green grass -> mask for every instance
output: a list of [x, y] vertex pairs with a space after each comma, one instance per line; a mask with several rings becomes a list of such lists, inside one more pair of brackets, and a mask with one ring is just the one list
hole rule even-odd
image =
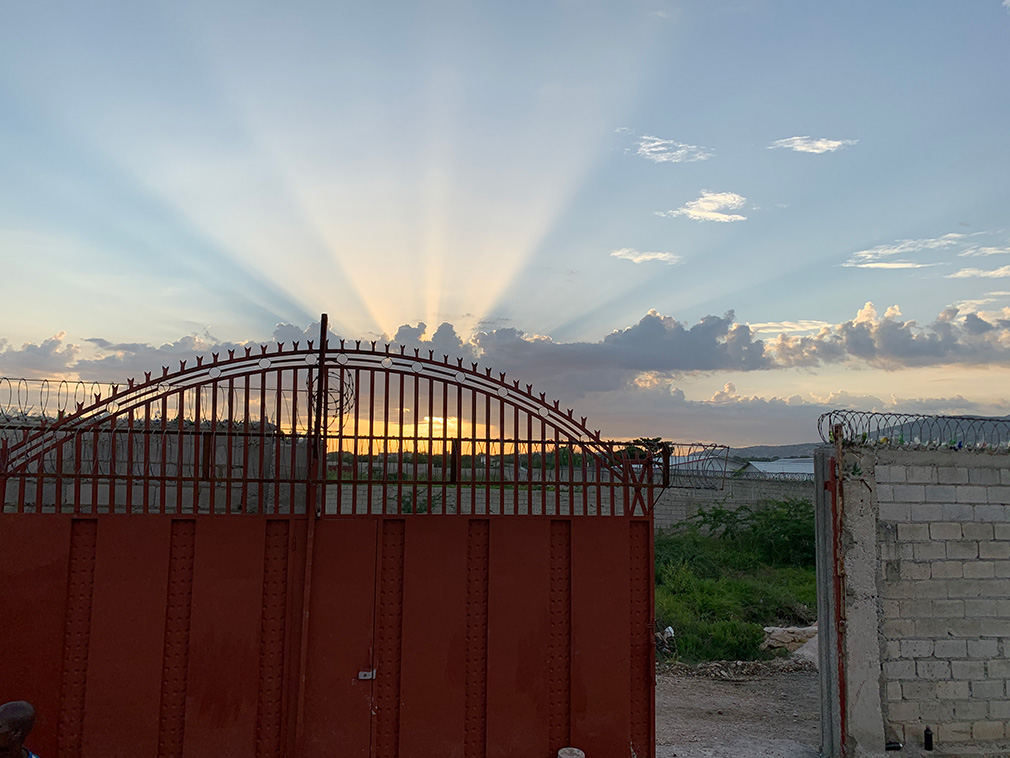
[[816, 588], [814, 564], [814, 525], [812, 504], [804, 501], [785, 501], [732, 511], [716, 505], [677, 527], [655, 536], [656, 582], [656, 621], [660, 631], [671, 625], [677, 634], [670, 653], [681, 660], [692, 662], [707, 660], [753, 660], [771, 656], [760, 649], [764, 626], [808, 625], [816, 619]]

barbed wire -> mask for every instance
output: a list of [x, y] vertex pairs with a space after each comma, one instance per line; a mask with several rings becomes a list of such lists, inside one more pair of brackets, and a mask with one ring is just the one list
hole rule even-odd
[[1010, 448], [1010, 419], [963, 416], [943, 416], [846, 410], [834, 410], [819, 416], [818, 431], [823, 442], [834, 443], [834, 427], [841, 426], [842, 441], [850, 444], [912, 449], [993, 450]]
[[0, 376], [0, 421], [20, 421], [45, 418], [50, 419], [76, 412], [79, 404], [90, 405], [97, 395], [104, 397], [112, 394], [113, 383], [94, 381], [16, 378]]

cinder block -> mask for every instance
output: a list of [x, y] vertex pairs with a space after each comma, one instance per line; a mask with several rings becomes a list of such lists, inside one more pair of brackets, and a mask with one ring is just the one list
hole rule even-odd
[[888, 599], [881, 602], [882, 611], [884, 619], [894, 619], [900, 617], [900, 611], [899, 613], [900, 606], [898, 601]]
[[891, 620], [885, 619], [881, 625], [884, 636], [890, 639], [900, 639], [915, 636], [915, 621], [908, 619], [903, 619]]
[[1010, 635], [1010, 620], [999, 618], [984, 618], [978, 620], [981, 632], [980, 636], [987, 637], [998, 637]]
[[941, 466], [936, 468], [937, 474], [937, 481], [941, 484], [967, 484], [969, 481], [968, 469], [965, 467], [959, 467]]
[[934, 522], [929, 525], [929, 534], [931, 539], [936, 540], [962, 540], [962, 526], [960, 523], [944, 522]]
[[[1010, 558], [1010, 542], [1000, 541], [981, 541], [978, 543], [979, 551], [979, 557], [986, 559], [1006, 559]], [[988, 524], [974, 524], [977, 526], [992, 526]]]
[[910, 660], [900, 660], [896, 661], [885, 661], [883, 665], [885, 676], [888, 680], [893, 680], [916, 679], [916, 673], [915, 662]]
[[978, 639], [974, 640], [967, 640], [967, 654], [969, 658], [978, 659], [987, 659], [996, 657], [998, 654], [998, 642], [994, 639]]
[[994, 537], [997, 540], [1006, 540], [1010, 541], [1010, 523], [993, 523]]
[[982, 661], [951, 661], [951, 671], [955, 679], [964, 680], [980, 680], [985, 678], [986, 663]]
[[[900, 614], [902, 618], [920, 619], [932, 616], [932, 604], [930, 600], [924, 599], [909, 599], [900, 601]], [[929, 656], [931, 652], [926, 652], [922, 656]], [[903, 656], [905, 655], [903, 649]]]
[[992, 540], [994, 532], [993, 524], [989, 523], [963, 523], [961, 526], [964, 539], [975, 540]]
[[966, 640], [961, 640], [949, 639], [947, 640], [936, 640], [933, 644], [933, 655], [937, 658], [965, 658], [967, 654]]
[[[953, 703], [949, 701], [923, 701], [920, 706], [920, 711], [921, 717], [924, 721], [936, 724], [948, 723], [953, 721]], [[919, 731], [921, 739], [921, 726]]]
[[920, 564], [929, 566], [931, 569], [931, 576], [938, 579], [957, 578], [963, 577], [963, 565], [961, 561], [937, 561], [927, 564]]
[[944, 505], [939, 503], [925, 502], [913, 502], [910, 507], [910, 517], [913, 522], [938, 521], [944, 519]]
[[902, 686], [900, 682], [888, 682], [886, 685], [886, 699], [890, 702], [898, 701], [902, 700]]
[[904, 466], [882, 465], [876, 465], [874, 469], [874, 475], [878, 483], [883, 482], [906, 482], [906, 469]]
[[990, 699], [990, 718], [1005, 720], [1010, 719], [1010, 701], [1006, 700]]
[[[947, 680], [936, 682], [936, 693], [938, 698], [945, 700], [968, 700], [970, 697], [970, 684], [966, 681]], [[956, 717], [956, 705], [955, 707], [955, 719]]]
[[911, 639], [901, 640], [901, 658], [927, 658], [933, 655], [933, 640]]
[[914, 587], [914, 594], [911, 596], [926, 599], [944, 599], [948, 598], [947, 581], [962, 581], [960, 580], [941, 580], [931, 579], [929, 580], [919, 580], [912, 583]]
[[900, 640], [887, 640], [885, 646], [884, 655], [887, 660], [896, 660], [901, 658], [900, 647]]
[[921, 523], [898, 523], [897, 528], [899, 541], [927, 541], [930, 539], [929, 534], [929, 525]]
[[924, 498], [926, 501], [942, 503], [952, 503], [956, 502], [956, 485], [948, 484], [927, 484], [925, 487]]
[[926, 466], [917, 465], [906, 467], [906, 478], [909, 483], [935, 483], [937, 480], [937, 473], [935, 467], [931, 466]]
[[991, 486], [987, 488], [989, 503], [1004, 504], [1004, 505], [1010, 503], [1010, 486]]
[[[980, 588], [979, 597], [988, 597], [1000, 599], [1010, 597], [1010, 580], [1003, 578], [991, 578], [993, 579], [978, 580], [980, 583]], [[1002, 635], [986, 635], [989, 636], [1004, 636]], [[961, 580], [964, 581], [976, 581], [974, 580]]]
[[889, 502], [881, 500], [879, 503], [878, 517], [880, 521], [887, 522], [906, 522], [911, 520], [910, 503], [899, 503]]
[[926, 500], [925, 493], [925, 485], [921, 484], [895, 484], [887, 486], [893, 487], [893, 501], [898, 502], [922, 503]]
[[1002, 467], [1000, 470], [1000, 478], [1001, 484], [1006, 485], [1010, 485], [1010, 467]]
[[973, 484], [990, 485], [996, 485], [1000, 484], [1000, 469], [995, 467], [972, 467], [968, 469], [969, 483]]
[[995, 618], [997, 615], [997, 607], [995, 602], [989, 598], [981, 598], [979, 599], [967, 599], [964, 601], [965, 605], [965, 617], [970, 618]]
[[1004, 736], [1004, 724], [1000, 721], [995, 721], [981, 720], [973, 723], [972, 728], [972, 738], [975, 740], [986, 741], [1001, 740]]
[[925, 701], [929, 701], [937, 699], [937, 688], [940, 682], [914, 681], [905, 681], [900, 684], [902, 698], [906, 700]]
[[921, 678], [933, 680], [949, 679], [951, 676], [951, 662], [938, 660], [915, 660], [916, 674]]
[[994, 572], [996, 577], [1001, 578], [1005, 578], [1010, 577], [1010, 561], [994, 561]]
[[920, 717], [920, 712], [919, 703], [915, 701], [901, 701], [889, 704], [887, 708], [888, 718], [898, 721], [917, 721]]
[[984, 503], [988, 502], [988, 495], [985, 487], [970, 485], [956, 485], [956, 501], [959, 503]]
[[976, 701], [967, 700], [954, 703], [954, 710], [955, 718], [959, 720], [985, 720], [988, 716], [988, 703], [985, 701]]
[[944, 520], [964, 522], [974, 520], [974, 506], [967, 504], [944, 504], [942, 510], [942, 516]]
[[987, 561], [975, 560], [977, 561], [964, 561], [964, 574], [965, 578], [994, 578], [994, 563]]
[[931, 566], [936, 565], [928, 563], [908, 561], [902, 561], [899, 563], [900, 569], [900, 578], [906, 580], [918, 580], [929, 579], [931, 576]]
[[962, 618], [965, 614], [964, 600], [934, 600], [933, 609], [934, 616], [943, 617], [955, 617]]
[[1005, 679], [1010, 677], [1010, 660], [1004, 659], [994, 659], [986, 662], [986, 666], [987, 676], [991, 679]]
[[947, 593], [949, 598], [969, 598], [982, 596], [983, 588], [981, 580], [965, 580], [949, 580], [947, 588]]
[[974, 520], [981, 522], [1001, 522], [1006, 520], [1006, 505], [982, 504], [977, 504], [974, 509]]
[[1000, 699], [1004, 696], [1004, 680], [981, 680], [971, 682], [971, 699], [988, 701]]
[[914, 556], [916, 560], [928, 561], [942, 559], [946, 558], [945, 542], [923, 542], [914, 544]]
[[878, 503], [888, 503], [893, 502], [894, 498], [893, 491], [893, 484], [883, 483], [879, 482], [876, 485], [876, 492]]
[[946, 557], [949, 559], [959, 560], [974, 559], [978, 557], [978, 542], [962, 540], [960, 541], [948, 541], [945, 543], [946, 547]]
[[955, 744], [967, 742], [972, 739], [971, 724], [963, 722], [952, 722], [942, 723], [937, 723], [937, 728], [933, 730], [935, 741], [941, 741], [946, 744]]

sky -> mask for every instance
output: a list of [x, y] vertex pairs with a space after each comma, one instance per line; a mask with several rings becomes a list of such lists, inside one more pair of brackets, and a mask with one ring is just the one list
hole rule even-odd
[[545, 0], [509, 3], [145, 2], [10, 3], [0, 34], [0, 377], [70, 377], [117, 381], [220, 346], [313, 336], [325, 311], [335, 335], [450, 351], [534, 384], [613, 438], [648, 436], [739, 445], [813, 441], [818, 414], [834, 408], [953, 414], [1010, 415], [1010, 0], [908, 0], [813, 3], [796, 0]]

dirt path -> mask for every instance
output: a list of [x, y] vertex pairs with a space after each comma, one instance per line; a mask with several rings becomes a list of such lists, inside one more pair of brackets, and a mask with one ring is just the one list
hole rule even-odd
[[817, 672], [811, 668], [783, 663], [779, 665], [757, 664], [711, 664], [696, 669], [680, 666], [658, 674], [656, 690], [657, 734], [656, 758], [817, 758], [819, 742], [819, 701]]

